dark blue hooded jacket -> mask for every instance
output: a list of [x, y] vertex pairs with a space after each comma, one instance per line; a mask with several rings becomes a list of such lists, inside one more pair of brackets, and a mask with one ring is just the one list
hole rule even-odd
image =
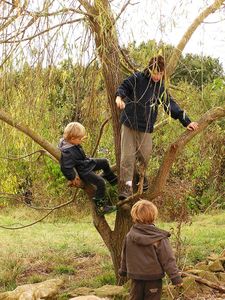
[[58, 146], [61, 151], [61, 157], [60, 162], [61, 170], [65, 177], [69, 180], [73, 180], [77, 175], [78, 174], [82, 178], [93, 170], [96, 165], [96, 163], [94, 159], [90, 158], [87, 157], [81, 145], [73, 145], [66, 141], [62, 138]]
[[188, 126], [191, 122], [191, 121], [183, 110], [179, 106], [169, 94], [165, 89], [163, 81], [155, 82], [148, 76], [141, 72], [137, 72], [132, 75], [123, 81], [123, 82], [119, 87], [116, 93], [116, 96], [120, 96], [126, 104], [125, 109], [121, 113], [120, 122], [126, 126], [141, 132], [153, 132], [155, 122], [156, 122], [158, 111], [158, 106], [162, 104], [166, 113], [170, 115], [173, 119], [177, 119], [181, 122], [184, 127]]

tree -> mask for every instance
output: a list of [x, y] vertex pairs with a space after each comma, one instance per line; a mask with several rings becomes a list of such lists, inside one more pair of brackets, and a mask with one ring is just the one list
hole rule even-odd
[[186, 81], [190, 84], [194, 85], [201, 89], [202, 86], [212, 82], [217, 78], [222, 78], [224, 75], [222, 66], [217, 59], [212, 58], [208, 56], [202, 56], [190, 54], [186, 54], [184, 58], [183, 56], [180, 60], [175, 73], [173, 74], [172, 79], [173, 83], [177, 84], [180, 81]]
[[[176, 85], [181, 81], [184, 81], [201, 89], [203, 85], [210, 83], [214, 80], [218, 78], [223, 78], [224, 74], [222, 65], [219, 61], [219, 59], [213, 58], [209, 56], [188, 53], [185, 55], [181, 55], [177, 66], [175, 71], [171, 77], [171, 82]], [[164, 56], [166, 61], [169, 59], [172, 53], [176, 49], [171, 45], [165, 44], [161, 42], [157, 43], [155, 40], [151, 40], [144, 43], [143, 41], [140, 45], [136, 46], [135, 42], [131, 43], [127, 47], [124, 51], [128, 51], [133, 60], [135, 65], [139, 67], [139, 69], [144, 69], [148, 62], [150, 57], [155, 55], [158, 53], [162, 53]]]
[[[20, 6], [17, 12], [13, 15], [14, 6], [1, 26], [2, 29], [10, 26], [21, 14], [28, 15], [30, 19], [24, 27], [20, 27], [15, 35], [12, 34], [4, 39], [3, 44], [11, 43], [15, 45], [23, 41], [30, 41], [34, 38], [52, 30], [52, 29], [80, 21], [85, 21], [93, 36], [96, 51], [98, 55], [105, 84], [107, 97], [112, 116], [117, 170], [119, 170], [120, 152], [120, 134], [119, 113], [116, 107], [115, 100], [115, 92], [122, 79], [122, 70], [124, 69], [132, 71], [132, 64], [121, 49], [119, 45], [118, 38], [115, 25], [118, 18], [131, 2], [129, 0], [125, 3], [117, 17], [114, 17], [109, 0], [96, 0], [92, 1], [84, 0], [78, 0], [75, 4], [79, 3], [78, 8], [71, 7], [63, 8], [53, 13], [50, 10], [51, 4], [47, 1], [44, 6], [40, 11], [31, 13], [27, 8], [27, 2]], [[131, 221], [129, 213], [130, 205], [142, 194], [141, 187], [136, 195], [125, 201], [128, 205], [127, 207], [120, 202], [117, 202], [118, 210], [113, 231], [103, 216], [102, 218], [96, 214], [94, 204], [92, 203], [93, 208], [92, 213], [94, 224], [110, 252], [115, 270], [116, 276], [118, 273], [118, 269], [120, 261], [120, 255], [122, 247], [122, 242], [131, 225]], [[202, 116], [199, 122], [199, 129], [194, 132], [185, 132], [178, 138], [176, 142], [171, 144], [166, 153], [162, 164], [151, 186], [149, 199], [153, 199], [162, 193], [171, 168], [178, 155], [185, 146], [193, 137], [204, 129], [212, 122], [225, 116], [225, 108], [220, 107], [212, 109]], [[210, 14], [220, 8], [224, 1], [220, 0], [216, 0], [211, 6], [207, 7], [191, 25], [178, 45], [174, 50], [169, 61], [167, 72], [167, 81], [173, 73], [183, 49], [200, 23]], [[17, 121], [1, 110], [0, 113], [0, 119], [8, 124], [17, 128], [29, 136], [49, 153], [58, 160], [60, 155], [58, 150], [28, 127], [21, 122]], [[69, 19], [60, 23], [55, 24], [37, 32], [24, 37], [25, 33], [30, 26], [44, 18], [47, 20], [52, 16], [62, 15], [68, 15], [72, 18], [74, 14], [81, 14], [83, 18], [76, 19]], [[90, 199], [93, 195], [93, 191], [90, 186], [86, 186], [85, 190]]]

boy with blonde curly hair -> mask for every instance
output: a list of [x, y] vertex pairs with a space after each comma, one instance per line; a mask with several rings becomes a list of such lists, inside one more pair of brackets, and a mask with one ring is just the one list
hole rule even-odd
[[126, 276], [131, 279], [131, 288], [129, 300], [160, 300], [162, 289], [162, 279], [165, 275], [165, 271], [171, 279], [173, 285], [181, 285], [182, 281], [171, 246], [168, 239], [170, 233], [164, 230], [157, 228], [154, 223], [158, 215], [158, 209], [152, 202], [145, 200], [140, 200], [132, 206], [131, 214], [134, 224], [131, 228], [125, 239], [122, 252], [121, 265], [119, 272], [120, 276]]
[[[113, 185], [117, 183], [117, 177], [112, 171], [110, 167], [107, 159], [103, 158], [91, 158], [87, 157], [81, 145], [85, 138], [86, 132], [85, 127], [78, 122], [71, 122], [65, 127], [63, 137], [60, 141], [59, 146], [60, 151], [61, 149], [61, 157], [60, 162], [61, 170], [65, 177], [70, 181], [70, 185], [76, 186], [77, 182], [81, 179], [86, 183], [93, 184], [96, 188], [95, 195], [93, 199], [96, 205], [98, 214], [103, 215], [115, 211], [117, 207], [107, 205], [105, 197], [105, 184], [104, 177], [111, 184]], [[103, 174], [101, 177], [94, 172], [99, 170], [103, 170]]]

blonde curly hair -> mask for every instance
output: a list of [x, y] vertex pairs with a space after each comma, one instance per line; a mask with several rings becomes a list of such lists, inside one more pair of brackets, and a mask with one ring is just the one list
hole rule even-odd
[[68, 141], [73, 137], [76, 138], [84, 137], [86, 133], [85, 127], [81, 124], [78, 122], [71, 122], [65, 127], [63, 135], [64, 139]]
[[157, 218], [158, 214], [158, 210], [156, 206], [151, 202], [147, 200], [142, 199], [140, 200], [134, 204], [131, 210], [131, 216], [134, 223], [145, 224], [152, 224]]

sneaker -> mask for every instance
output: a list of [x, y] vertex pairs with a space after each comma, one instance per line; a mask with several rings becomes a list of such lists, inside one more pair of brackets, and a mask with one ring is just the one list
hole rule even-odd
[[118, 182], [117, 176], [112, 172], [111, 172], [107, 174], [103, 173], [99, 175], [104, 178], [106, 180], [112, 185], [116, 185]]
[[117, 185], [118, 181], [116, 174], [115, 177], [107, 181], [110, 183], [110, 184], [114, 186], [115, 185]]
[[147, 191], [149, 187], [149, 185], [148, 180], [146, 176], [144, 176], [143, 189], [143, 191]]
[[115, 206], [104, 205], [106, 206], [101, 206], [97, 207], [97, 209], [96, 210], [98, 215], [102, 216], [106, 214], [109, 214], [117, 210], [117, 207]]
[[[146, 176], [144, 176], [143, 189], [143, 191], [147, 191], [149, 187], [148, 180]], [[138, 187], [139, 179], [139, 174], [137, 173], [135, 173], [134, 177], [134, 181], [135, 189], [139, 188]]]
[[129, 185], [124, 185], [124, 186], [120, 193], [118, 198], [120, 199], [118, 200], [124, 200], [133, 194], [133, 190], [132, 187], [128, 186]]

